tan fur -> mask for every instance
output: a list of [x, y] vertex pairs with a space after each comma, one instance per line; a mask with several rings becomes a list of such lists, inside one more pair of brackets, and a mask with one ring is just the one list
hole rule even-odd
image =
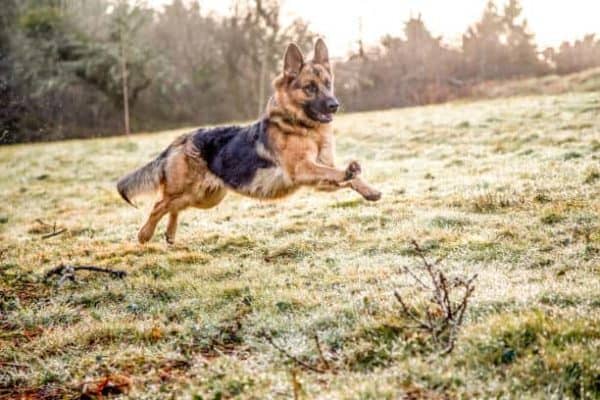
[[[362, 170], [357, 162], [352, 162], [344, 169], [335, 168], [335, 141], [332, 125], [310, 120], [300, 105], [308, 98], [302, 87], [307, 82], [316, 81], [323, 90], [333, 90], [333, 79], [327, 57], [326, 48], [322, 42], [317, 42], [314, 61], [304, 64], [298, 62], [299, 50], [292, 45], [286, 53], [286, 70], [273, 81], [275, 92], [268, 105], [266, 115], [268, 122], [267, 135], [269, 142], [269, 150], [261, 145], [256, 150], [260, 156], [273, 162], [274, 167], [259, 169], [249, 185], [235, 190], [250, 197], [272, 199], [287, 196], [303, 186], [311, 186], [322, 189], [335, 190], [346, 187], [353, 189], [369, 200], [378, 200], [381, 194], [361, 180], [358, 176]], [[151, 238], [160, 219], [169, 213], [166, 235], [167, 242], [172, 243], [175, 237], [179, 212], [188, 207], [211, 208], [218, 204], [229, 190], [221, 180], [210, 172], [188, 135], [184, 135], [171, 144], [164, 166], [162, 180], [160, 184], [161, 200], [156, 203], [147, 221], [139, 232], [138, 239], [142, 244]], [[299, 64], [302, 68], [298, 74]]]

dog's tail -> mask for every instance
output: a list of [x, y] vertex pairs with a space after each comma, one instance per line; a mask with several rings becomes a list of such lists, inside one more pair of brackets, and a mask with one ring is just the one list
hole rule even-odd
[[169, 148], [164, 151], [155, 159], [144, 166], [120, 178], [117, 184], [117, 190], [123, 199], [132, 206], [136, 207], [131, 200], [139, 195], [156, 191], [159, 187], [165, 175], [164, 170]]

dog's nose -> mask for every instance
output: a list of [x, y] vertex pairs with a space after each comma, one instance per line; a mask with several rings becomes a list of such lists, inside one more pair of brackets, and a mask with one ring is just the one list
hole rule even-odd
[[338, 110], [339, 106], [339, 102], [334, 98], [331, 98], [327, 100], [326, 105], [327, 109], [330, 113], [334, 113]]

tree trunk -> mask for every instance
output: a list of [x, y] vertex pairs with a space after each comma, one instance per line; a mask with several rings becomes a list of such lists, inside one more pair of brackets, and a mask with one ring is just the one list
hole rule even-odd
[[267, 61], [267, 54], [268, 50], [266, 44], [264, 47], [262, 60], [261, 61], [261, 65], [259, 81], [259, 90], [258, 113], [258, 118], [260, 118], [264, 112], [265, 104], [265, 93]]
[[125, 134], [129, 136], [130, 134], [129, 102], [128, 74], [127, 65], [126, 55], [125, 42], [123, 38], [123, 33], [122, 28], [120, 32], [121, 52], [121, 68], [122, 80], [123, 102], [124, 124]]

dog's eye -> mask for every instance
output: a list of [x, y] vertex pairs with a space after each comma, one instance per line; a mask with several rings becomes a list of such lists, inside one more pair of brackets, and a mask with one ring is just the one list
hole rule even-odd
[[312, 95], [316, 94], [318, 90], [317, 86], [313, 83], [310, 84], [304, 87], [305, 92], [310, 95]]
[[326, 81], [325, 83], [325, 87], [329, 90], [331, 89], [331, 83], [330, 81]]

